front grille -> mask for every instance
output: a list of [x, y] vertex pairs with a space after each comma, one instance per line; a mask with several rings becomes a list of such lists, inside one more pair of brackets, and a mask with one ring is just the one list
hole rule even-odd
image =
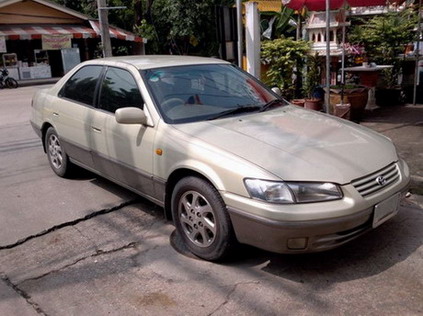
[[352, 181], [352, 184], [362, 196], [367, 196], [377, 192], [388, 187], [400, 179], [399, 169], [397, 163], [394, 163], [378, 171], [361, 178]]

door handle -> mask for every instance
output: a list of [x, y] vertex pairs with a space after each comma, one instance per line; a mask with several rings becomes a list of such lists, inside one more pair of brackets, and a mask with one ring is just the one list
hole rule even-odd
[[93, 126], [91, 126], [92, 130], [95, 132], [101, 133], [101, 129]]

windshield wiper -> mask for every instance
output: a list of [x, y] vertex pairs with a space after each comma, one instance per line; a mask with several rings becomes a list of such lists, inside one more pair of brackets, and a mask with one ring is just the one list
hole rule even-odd
[[261, 107], [259, 106], [253, 105], [255, 106], [248, 105], [246, 106], [240, 106], [221, 112], [214, 116], [208, 119], [208, 120], [212, 120], [220, 118], [226, 116], [234, 114], [249, 112], [256, 111], [261, 109]]
[[281, 99], [274, 99], [263, 105], [259, 111], [259, 112], [263, 112], [267, 110], [273, 106], [281, 103], [285, 104], [285, 101]]

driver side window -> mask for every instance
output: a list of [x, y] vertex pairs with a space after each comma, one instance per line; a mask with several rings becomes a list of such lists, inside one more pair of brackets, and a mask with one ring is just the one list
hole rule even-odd
[[125, 107], [137, 107], [142, 109], [144, 103], [141, 94], [134, 78], [131, 73], [125, 70], [113, 67], [109, 67], [103, 80], [101, 88], [99, 103], [99, 107], [104, 110], [114, 113], [117, 109]]

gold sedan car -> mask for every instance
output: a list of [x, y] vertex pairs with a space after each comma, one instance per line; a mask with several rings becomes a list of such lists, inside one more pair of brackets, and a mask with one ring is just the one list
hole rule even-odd
[[87, 61], [77, 66], [50, 89], [42, 90], [34, 95], [31, 122], [35, 130], [42, 139], [52, 169], [59, 176], [67, 176], [75, 165], [88, 169], [123, 186], [164, 207], [165, 214], [173, 220], [178, 232], [191, 252], [207, 260], [221, 260], [240, 242], [278, 253], [297, 253], [321, 251], [339, 246], [380, 225], [397, 213], [400, 199], [407, 189], [410, 177], [407, 164], [397, 156], [395, 148], [389, 139], [361, 126], [317, 112], [292, 106], [253, 77], [227, 62], [215, 59], [181, 56], [130, 56]]

